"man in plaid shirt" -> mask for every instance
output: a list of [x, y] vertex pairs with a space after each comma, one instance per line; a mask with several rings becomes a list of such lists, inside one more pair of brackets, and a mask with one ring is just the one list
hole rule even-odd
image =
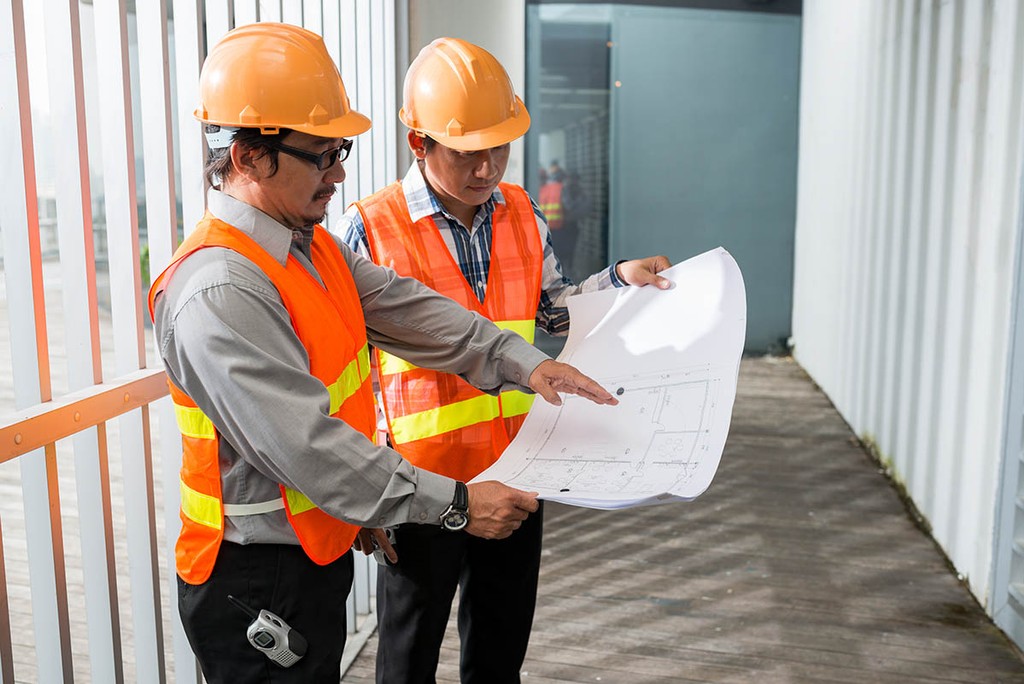
[[[501, 182], [508, 162], [510, 142], [524, 135], [531, 119], [502, 66], [488, 51], [462, 40], [441, 37], [422, 50], [406, 74], [401, 120], [410, 128], [407, 138], [415, 159], [404, 179], [352, 205], [334, 230], [355, 252], [422, 282], [532, 342], [535, 324], [554, 336], [569, 333], [567, 298], [571, 295], [627, 285], [671, 286], [658, 272], [671, 266], [664, 256], [616, 263], [575, 286], [565, 275], [554, 252], [545, 216], [522, 187]], [[487, 683], [518, 682], [532, 623], [540, 562], [542, 510], [536, 511], [506, 540], [481, 542], [450, 526], [400, 525], [395, 531], [394, 549], [379, 531], [372, 532], [376, 543], [398, 562], [379, 568], [377, 599], [379, 637], [377, 682], [433, 682], [455, 588], [460, 587], [461, 681]], [[466, 481], [495, 461], [519, 428], [529, 408], [530, 398], [513, 391], [494, 397], [474, 391], [460, 379], [378, 353], [377, 369], [391, 445], [415, 465]]]

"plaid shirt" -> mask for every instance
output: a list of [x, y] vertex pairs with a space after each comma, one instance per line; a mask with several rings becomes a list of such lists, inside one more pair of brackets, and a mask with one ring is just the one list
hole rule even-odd
[[[469, 230], [445, 209], [427, 185], [417, 162], [413, 162], [402, 183], [405, 197], [413, 222], [428, 216], [432, 217], [449, 250], [480, 302], [485, 296], [489, 270], [492, 233], [492, 215], [496, 204], [505, 201], [500, 189], [496, 189], [490, 198], [479, 208]], [[559, 260], [554, 253], [546, 218], [532, 197], [531, 199], [544, 252], [541, 294], [536, 317], [536, 324], [551, 335], [567, 335], [569, 327], [569, 316], [566, 302], [569, 296], [624, 285], [611, 266], [589, 277], [577, 286], [564, 275]], [[369, 252], [365, 226], [361, 215], [355, 205], [351, 205], [332, 230], [358, 254], [368, 258]]]

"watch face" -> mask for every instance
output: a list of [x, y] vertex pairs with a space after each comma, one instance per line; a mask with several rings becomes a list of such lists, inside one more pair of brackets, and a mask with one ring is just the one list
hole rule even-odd
[[446, 513], [442, 520], [442, 526], [449, 531], [456, 531], [461, 530], [468, 524], [468, 516], [463, 512], [456, 510], [451, 510]]

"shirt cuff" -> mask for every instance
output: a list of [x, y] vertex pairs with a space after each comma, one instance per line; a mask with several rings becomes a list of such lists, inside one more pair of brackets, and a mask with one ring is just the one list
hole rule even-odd
[[617, 270], [617, 266], [628, 261], [623, 259], [608, 267], [608, 277], [613, 287], [620, 288], [627, 285], [618, 275]]
[[511, 386], [507, 382], [501, 386], [500, 390], [519, 389], [532, 393], [534, 391], [529, 386], [529, 379], [535, 369], [543, 362], [552, 358], [542, 351], [531, 345], [526, 345], [524, 353], [513, 360], [506, 360], [503, 365], [503, 376], [513, 381], [519, 387]]
[[415, 512], [411, 522], [436, 525], [440, 524], [440, 517], [454, 500], [455, 492], [455, 480], [417, 467], [418, 478], [417, 482]]

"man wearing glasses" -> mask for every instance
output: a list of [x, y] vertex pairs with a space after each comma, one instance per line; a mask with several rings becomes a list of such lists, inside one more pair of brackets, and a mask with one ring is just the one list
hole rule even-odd
[[[522, 187], [501, 182], [509, 159], [510, 143], [527, 132], [531, 118], [501, 64], [485, 49], [459, 39], [439, 38], [423, 49], [407, 71], [400, 119], [409, 127], [408, 142], [415, 159], [404, 180], [354, 204], [337, 227], [350, 248], [419, 281], [531, 341], [537, 324], [553, 335], [566, 335], [570, 324], [566, 301], [572, 294], [621, 285], [670, 285], [658, 272], [671, 265], [665, 256], [621, 262], [575, 286], [564, 274], [553, 251], [546, 219]], [[542, 518], [538, 510], [507, 540], [482, 542], [461, 531], [404, 524], [395, 531], [397, 563], [378, 569], [378, 683], [433, 683], [454, 593], [459, 588], [460, 673], [463, 684], [503, 684], [518, 682], [532, 624], [540, 562]], [[419, 367], [413, 360], [378, 350], [380, 385], [392, 445], [413, 464], [460, 480], [470, 480], [498, 458], [523, 422], [533, 397], [512, 391], [490, 398], [452, 375]]]
[[483, 539], [508, 537], [537, 506], [535, 495], [492, 482], [472, 485], [416, 468], [391, 449], [374, 444], [375, 412], [369, 374], [369, 345], [429, 367], [444, 368], [495, 394], [507, 389], [532, 390], [557, 403], [559, 392], [576, 393], [603, 404], [617, 403], [603, 388], [571, 367], [551, 360], [519, 339], [414, 281], [356, 256], [319, 226], [336, 185], [345, 179], [344, 160], [352, 146], [351, 137], [368, 130], [370, 121], [350, 108], [342, 81], [320, 36], [292, 25], [259, 23], [231, 31], [213, 48], [202, 70], [197, 118], [204, 122], [210, 148], [208, 212], [155, 281], [150, 293], [150, 308], [183, 443], [180, 490], [182, 527], [176, 545], [179, 609], [185, 631], [208, 682], [337, 682], [346, 633], [345, 602], [353, 577], [351, 548], [363, 526], [383, 527], [408, 522], [462, 529]]

